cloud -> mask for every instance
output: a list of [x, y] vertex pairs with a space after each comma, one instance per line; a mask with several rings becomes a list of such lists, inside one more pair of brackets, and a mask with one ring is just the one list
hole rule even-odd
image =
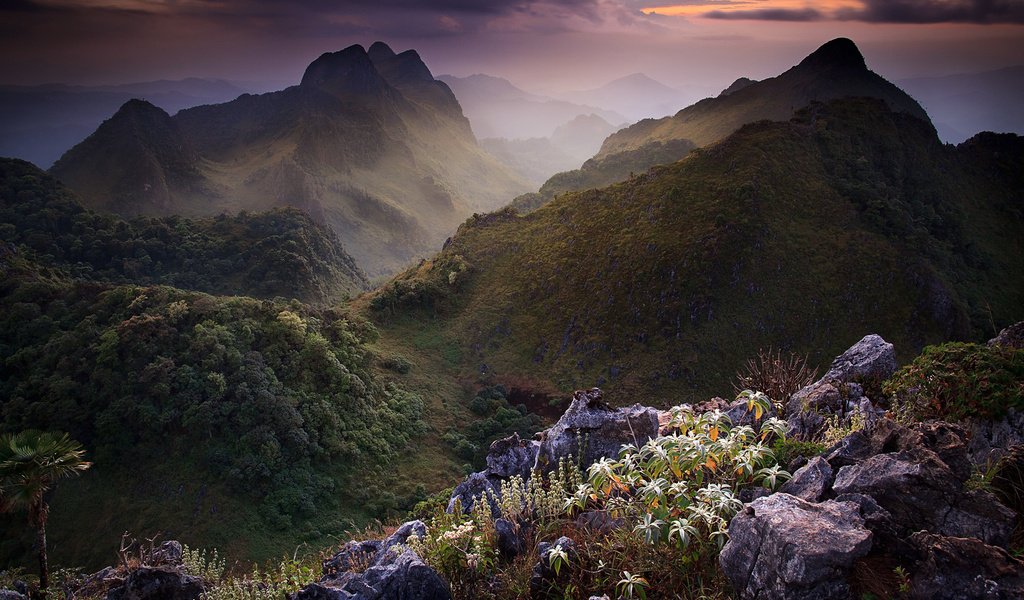
[[760, 9], [725, 11], [717, 10], [708, 12], [701, 15], [706, 18], [726, 20], [755, 20], [778, 21], [815, 21], [824, 19], [825, 15], [814, 9], [809, 8], [805, 9]]
[[1024, 0], [863, 0], [863, 9], [842, 9], [835, 14], [837, 18], [845, 20], [856, 20], [879, 23], [977, 23], [981, 24], [1004, 23], [1024, 23]]

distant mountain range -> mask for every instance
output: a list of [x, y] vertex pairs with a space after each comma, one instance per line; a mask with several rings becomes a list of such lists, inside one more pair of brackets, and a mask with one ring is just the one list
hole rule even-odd
[[936, 77], [906, 79], [897, 81], [898, 85], [919, 101], [928, 112], [939, 133], [940, 138], [949, 143], [959, 143], [981, 131], [1006, 132], [1024, 134], [1024, 66], [1015, 66], [992, 71]]
[[448, 84], [458, 99], [478, 138], [524, 139], [550, 137], [556, 129], [581, 115], [595, 114], [613, 125], [625, 125], [629, 120], [621, 114], [597, 105], [570, 102], [534, 94], [524, 91], [505, 79], [481, 74], [466, 77], [443, 75], [438, 78]]
[[558, 96], [563, 99], [583, 104], [590, 104], [623, 114], [631, 121], [673, 114], [681, 108], [706, 95], [706, 90], [697, 86], [692, 86], [686, 91], [678, 90], [661, 83], [642, 73], [635, 73], [612, 81], [595, 89], [565, 93]]
[[869, 97], [881, 99], [894, 110], [901, 111], [928, 122], [928, 117], [923, 108], [911, 97], [894, 85], [868, 69], [859, 50], [851, 40], [840, 38], [825, 44], [798, 64], [779, 76], [761, 81], [740, 78], [716, 97], [702, 100], [669, 117], [642, 120], [609, 136], [598, 153], [579, 169], [555, 175], [545, 183], [537, 194], [529, 194], [517, 199], [516, 206], [525, 210], [538, 206], [559, 193], [604, 186], [644, 172], [650, 167], [682, 159], [692, 150], [720, 140], [746, 124], [762, 120], [786, 120], [796, 110], [812, 102], [848, 97]]
[[222, 80], [190, 78], [176, 81], [165, 80], [102, 86], [74, 86], [59, 84], [32, 86], [0, 86], [0, 155], [25, 159], [46, 169], [71, 147], [83, 139], [127, 101], [136, 98], [145, 99], [172, 114], [182, 109], [205, 104], [224, 102], [235, 98], [248, 91], [244, 86]]
[[172, 116], [147, 101], [131, 101], [53, 165], [52, 173], [76, 191], [88, 206], [127, 215], [205, 215], [294, 205], [332, 227], [360, 266], [372, 277], [392, 272], [439, 245], [470, 213], [495, 209], [527, 189], [527, 183], [480, 149], [456, 99], [446, 84], [435, 79], [414, 50], [397, 54], [379, 41], [367, 50], [357, 45], [319, 57], [306, 70], [300, 85], [261, 95], [243, 95], [230, 102], [190, 108]]

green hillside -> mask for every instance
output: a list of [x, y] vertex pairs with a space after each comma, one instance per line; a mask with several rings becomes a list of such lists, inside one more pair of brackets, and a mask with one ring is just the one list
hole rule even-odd
[[[377, 356], [365, 347], [374, 330], [352, 325], [339, 310], [321, 306], [366, 284], [332, 234], [293, 209], [196, 221], [174, 217], [125, 221], [84, 210], [61, 184], [24, 161], [0, 160], [0, 431], [63, 430], [84, 443], [95, 466], [88, 476], [61, 487], [50, 522], [51, 556], [59, 564], [91, 567], [109, 563], [123, 531], [146, 537], [168, 531], [194, 545], [217, 546], [244, 560], [262, 560], [306, 540], [323, 545], [353, 526], [409, 506], [423, 495], [413, 486], [399, 485], [386, 495], [376, 487], [392, 480], [384, 466], [410, 451], [409, 442], [423, 433], [423, 401], [380, 376]], [[0, 556], [7, 562], [27, 558], [32, 542], [18, 515], [1, 517]], [[307, 305], [291, 296], [316, 301]]]
[[940, 144], [931, 125], [875, 100], [862, 99], [810, 105], [789, 122], [759, 122], [677, 163], [661, 167], [605, 189], [565, 194], [524, 218], [510, 210], [470, 219], [441, 254], [380, 288], [366, 305], [383, 325], [383, 338], [402, 338], [411, 332], [410, 316], [435, 319], [461, 360], [460, 370], [500, 381], [527, 378], [563, 391], [600, 384], [620, 404], [637, 400], [663, 404], [729, 393], [731, 375], [756, 348], [774, 346], [810, 354], [813, 363], [824, 363], [869, 331], [890, 339], [907, 359], [925, 344], [950, 339], [978, 339], [1017, 319], [1024, 304], [1024, 144], [1018, 136], [983, 134], [956, 148]]
[[78, 277], [118, 283], [162, 284], [220, 294], [235, 294], [266, 298], [281, 296], [321, 304], [359, 293], [368, 287], [366, 278], [330, 230], [313, 222], [307, 215], [295, 209], [277, 209], [269, 212], [191, 220], [179, 217], [123, 219], [85, 209], [74, 194], [49, 175], [27, 162], [0, 158], [0, 240], [24, 246], [45, 263], [66, 265]]

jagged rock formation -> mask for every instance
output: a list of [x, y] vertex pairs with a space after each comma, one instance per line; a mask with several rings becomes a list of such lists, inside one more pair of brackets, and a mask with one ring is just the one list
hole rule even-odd
[[526, 184], [480, 149], [454, 95], [443, 82], [436, 81], [414, 50], [396, 54], [380, 41], [366, 50], [357, 45], [320, 56], [308, 66], [299, 85], [264, 95], [243, 95], [232, 102], [196, 107], [171, 116], [145, 101], [131, 101], [57, 162], [51, 171], [83, 197], [88, 206], [130, 215], [208, 215], [241, 210], [264, 210], [277, 206], [296, 206], [334, 229], [360, 265], [372, 275], [391, 272], [436, 246], [472, 212], [495, 209], [526, 189]]
[[389, 537], [381, 541], [349, 542], [341, 551], [323, 563], [323, 577], [318, 581], [305, 586], [293, 596], [291, 600], [386, 600], [391, 599], [416, 600], [449, 600], [451, 596], [447, 583], [417, 555], [405, 545], [411, 536], [423, 537], [427, 529], [421, 521], [411, 521], [403, 524]]

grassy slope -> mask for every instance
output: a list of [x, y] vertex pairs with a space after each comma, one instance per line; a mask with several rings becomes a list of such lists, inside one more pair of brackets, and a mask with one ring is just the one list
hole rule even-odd
[[[729, 379], [741, 362], [760, 347], [774, 345], [810, 353], [812, 362], [824, 363], [864, 335], [875, 331], [895, 343], [901, 358], [908, 358], [925, 344], [951, 338], [982, 337], [990, 320], [1000, 326], [1018, 318], [1024, 295], [1019, 139], [1011, 139], [1001, 153], [1002, 171], [993, 167], [991, 144], [953, 149], [939, 144], [930, 125], [887, 110], [875, 101], [851, 101], [814, 109], [796, 123], [758, 123], [689, 158], [603, 190], [568, 194], [524, 218], [507, 211], [469, 221], [435, 260], [410, 271], [375, 293], [378, 318], [420, 305], [441, 316], [448, 341], [462, 351], [461, 373], [478, 373], [485, 364], [493, 377], [515, 378], [529, 374], [564, 391], [599, 384], [611, 392], [613, 401], [663, 404], [730, 392]], [[408, 334], [403, 326], [384, 326], [384, 340]], [[448, 276], [463, 261], [471, 267], [448, 286]]]

